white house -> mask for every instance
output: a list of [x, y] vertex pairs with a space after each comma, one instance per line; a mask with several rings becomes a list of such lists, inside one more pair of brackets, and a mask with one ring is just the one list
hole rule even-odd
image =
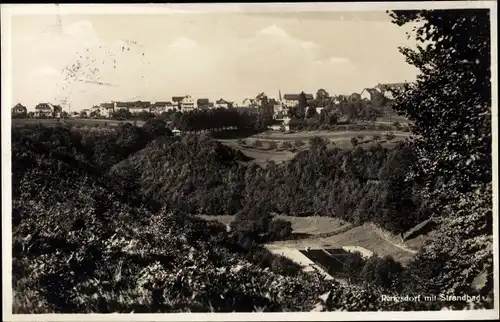
[[379, 84], [372, 88], [365, 88], [361, 93], [361, 98], [371, 100], [375, 99], [378, 95], [382, 95], [388, 99], [392, 100], [393, 98], [392, 90], [394, 89], [399, 90], [403, 90], [406, 84], [407, 83], [399, 83], [383, 84]]
[[189, 95], [188, 95], [184, 97], [180, 103], [181, 109], [183, 112], [186, 111], [191, 111], [195, 109], [195, 100]]
[[114, 111], [125, 110], [127, 110], [128, 112], [129, 106], [130, 104], [126, 102], [114, 102]]
[[156, 115], [159, 115], [163, 113], [169, 111], [167, 110], [173, 109], [171, 102], [159, 101], [156, 102], [152, 104], [151, 105], [150, 112]]
[[144, 112], [148, 112], [150, 111], [148, 107], [140, 106], [135, 105], [137, 106], [132, 106], [128, 109], [131, 114], [139, 114]]
[[[283, 96], [282, 105], [289, 108], [297, 106], [299, 104], [300, 94], [284, 94]], [[307, 101], [315, 99], [313, 98], [315, 97], [311, 94], [305, 94], [306, 98]]]
[[279, 121], [279, 124], [271, 125], [269, 128], [274, 131], [282, 131], [280, 130], [288, 131], [290, 130], [289, 121], [290, 123], [290, 118], [287, 116], [280, 119], [276, 119], [276, 121]]
[[245, 98], [242, 102], [240, 107], [253, 107], [251, 106], [257, 105], [254, 99], [249, 98]]
[[99, 107], [99, 114], [100, 116], [108, 118], [111, 117], [114, 111], [114, 103], [101, 103]]
[[146, 101], [139, 101], [135, 102], [132, 102], [126, 103], [128, 106], [128, 111], [132, 114], [139, 114], [145, 112], [150, 112], [151, 104], [150, 102]]
[[224, 99], [220, 98], [222, 99], [216, 101], [215, 103], [215, 107], [218, 108], [229, 108], [229, 102], [224, 100]]
[[53, 105], [49, 103], [39, 103], [35, 108], [35, 114], [34, 112], [35, 117], [41, 118], [46, 117], [52, 117], [54, 112], [54, 105]]

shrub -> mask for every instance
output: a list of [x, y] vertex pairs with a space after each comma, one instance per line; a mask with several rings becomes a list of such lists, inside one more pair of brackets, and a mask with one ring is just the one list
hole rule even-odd
[[317, 148], [321, 148], [325, 147], [328, 143], [328, 141], [322, 137], [317, 136], [313, 136], [309, 141], [309, 144], [311, 148], [315, 149]]
[[377, 141], [381, 139], [381, 135], [377, 134], [375, 135], [373, 135], [372, 138], [373, 141]]
[[358, 145], [358, 139], [356, 137], [352, 137], [350, 140], [350, 142], [354, 148], [355, 147]]
[[361, 282], [361, 277], [360, 273], [365, 265], [365, 261], [364, 257], [360, 254], [356, 252], [347, 252], [347, 254], [343, 256], [343, 270], [347, 277], [350, 281], [356, 283]]
[[273, 141], [269, 141], [268, 144], [269, 149], [274, 150], [276, 150], [278, 147], [277, 143], [275, 142], [277, 141], [271, 140]]
[[361, 271], [361, 276], [364, 282], [385, 288], [397, 288], [397, 282], [402, 278], [403, 268], [400, 263], [395, 261], [392, 257], [388, 256], [381, 258], [376, 255], [374, 255], [367, 260], [366, 263]]
[[305, 145], [305, 143], [301, 140], [296, 140], [295, 139], [294, 144], [297, 148], [299, 148]]
[[148, 119], [144, 124], [142, 128], [147, 133], [153, 138], [161, 136], [172, 136], [173, 134], [169, 128], [168, 128], [166, 123], [164, 120], [158, 119]]
[[284, 220], [280, 219], [277, 219], [272, 221], [269, 225], [267, 236], [268, 236], [268, 240], [284, 240], [291, 236], [292, 234], [293, 228], [292, 230], [291, 222]]
[[246, 141], [242, 139], [240, 139], [239, 138], [238, 143], [240, 146], [246, 145]]
[[293, 147], [293, 145], [291, 141], [283, 141], [281, 145], [282, 148], [286, 150], [291, 150]]
[[388, 141], [392, 141], [396, 136], [395, 137], [394, 133], [390, 132], [386, 134], [386, 140]]
[[253, 144], [253, 146], [257, 148], [261, 148], [263, 145], [262, 141], [260, 140], [255, 140]]
[[361, 141], [366, 137], [362, 134], [358, 135], [357, 138]]

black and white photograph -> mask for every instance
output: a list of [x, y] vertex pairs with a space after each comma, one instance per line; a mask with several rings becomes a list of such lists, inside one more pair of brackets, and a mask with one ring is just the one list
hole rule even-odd
[[497, 67], [496, 1], [433, 1], [425, 2], [138, 4], [2, 4], [2, 281], [4, 321], [73, 321], [172, 320], [185, 321], [278, 320], [399, 319], [498, 318], [498, 305]]

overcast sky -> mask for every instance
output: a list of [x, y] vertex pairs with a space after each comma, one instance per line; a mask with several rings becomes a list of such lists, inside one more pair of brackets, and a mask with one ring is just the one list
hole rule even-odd
[[279, 89], [283, 94], [304, 91], [314, 93], [322, 87], [332, 94], [349, 94], [385, 82], [400, 82], [415, 79], [416, 70], [405, 62], [397, 47], [409, 44], [405, 34], [408, 29], [392, 24], [386, 12], [324, 13], [247, 14], [237, 13], [206, 14], [76, 15], [25, 15], [12, 17], [12, 49], [13, 97], [14, 103], [21, 102], [31, 110], [39, 102], [61, 103], [65, 98], [71, 105], [71, 110], [80, 110], [105, 101], [118, 100], [171, 100], [172, 96], [191, 95], [196, 98], [224, 99], [238, 101], [246, 97], [255, 97], [260, 91], [277, 98]]

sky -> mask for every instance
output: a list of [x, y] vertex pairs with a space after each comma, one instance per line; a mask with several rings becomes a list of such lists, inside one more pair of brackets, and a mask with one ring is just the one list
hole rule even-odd
[[12, 95], [14, 103], [21, 103], [31, 109], [40, 102], [53, 102], [75, 112], [103, 102], [129, 100], [168, 101], [173, 96], [191, 95], [195, 98], [224, 99], [237, 102], [264, 92], [271, 97], [277, 97], [280, 90], [282, 94], [303, 92], [314, 93], [322, 87], [332, 94], [349, 94], [380, 83], [391, 83], [415, 80], [417, 70], [406, 63], [404, 57], [398, 50], [398, 46], [414, 46], [404, 33], [409, 29], [391, 23], [390, 17], [384, 12], [231, 13], [177, 14], [23, 15], [13, 16], [11, 21]]

